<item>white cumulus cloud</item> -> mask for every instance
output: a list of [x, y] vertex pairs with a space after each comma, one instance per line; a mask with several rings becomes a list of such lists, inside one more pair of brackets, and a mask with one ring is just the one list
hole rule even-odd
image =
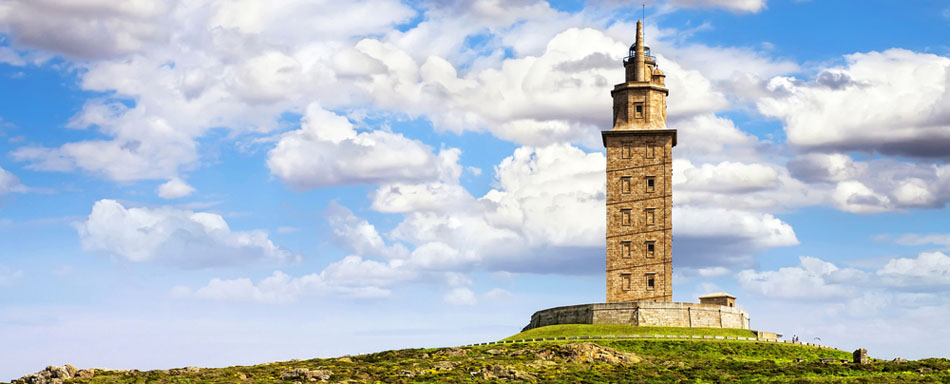
[[189, 195], [195, 191], [195, 189], [179, 178], [174, 178], [159, 186], [158, 191], [159, 197], [166, 199], [172, 199], [184, 197]]
[[374, 184], [388, 182], [433, 180], [438, 178], [440, 161], [431, 148], [418, 141], [406, 138], [402, 135], [383, 131], [357, 132], [346, 118], [325, 110], [315, 105], [310, 105], [301, 123], [301, 128], [282, 135], [275, 148], [269, 152], [268, 165], [271, 171], [294, 188], [303, 189], [342, 184]]
[[266, 233], [260, 230], [244, 231], [232, 231], [222, 216], [213, 213], [196, 212], [169, 207], [147, 208], [127, 208], [117, 201], [105, 199], [96, 202], [87, 220], [75, 224], [84, 250], [106, 253], [115, 258], [132, 262], [150, 262], [186, 268], [196, 268], [238, 264], [261, 260], [282, 261], [295, 261], [298, 256], [273, 244]]
[[948, 156], [946, 149], [950, 144], [950, 84], [950, 58], [927, 53], [918, 53], [901, 49], [891, 49], [883, 52], [857, 53], [845, 56], [847, 66], [824, 69], [813, 81], [805, 82], [789, 77], [775, 77], [769, 83], [770, 96], [762, 99], [757, 103], [760, 113], [783, 120], [789, 144], [808, 150], [829, 151], [846, 151], [853, 150], [922, 158]]
[[831, 263], [812, 257], [799, 257], [800, 265], [793, 267], [784, 267], [774, 271], [766, 271], [758, 272], [751, 270], [743, 270], [736, 276], [740, 284], [746, 291], [769, 297], [792, 299], [811, 298], [816, 299], [842, 297], [848, 297], [856, 293], [855, 285], [867, 277], [864, 272], [854, 269], [842, 269]]

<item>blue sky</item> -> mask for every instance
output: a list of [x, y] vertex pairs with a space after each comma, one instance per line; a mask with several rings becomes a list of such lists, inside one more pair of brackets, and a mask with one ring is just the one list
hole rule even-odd
[[[457, 345], [501, 338], [517, 332], [537, 309], [604, 300], [604, 156], [598, 131], [610, 128], [610, 88], [624, 79], [621, 61], [633, 39], [640, 3], [610, 1], [251, 1], [13, 1], [0, 4], [0, 335], [0, 378], [14, 378], [52, 364], [143, 369], [244, 364], [410, 347]], [[943, 2], [724, 0], [651, 1], [646, 8], [646, 39], [667, 75], [669, 126], [680, 131], [674, 154], [674, 300], [695, 301], [700, 294], [727, 290], [751, 315], [753, 328], [820, 340], [846, 350], [865, 346], [877, 358], [947, 356], [944, 320], [950, 313], [950, 234], [947, 205], [950, 190], [950, 8]]]

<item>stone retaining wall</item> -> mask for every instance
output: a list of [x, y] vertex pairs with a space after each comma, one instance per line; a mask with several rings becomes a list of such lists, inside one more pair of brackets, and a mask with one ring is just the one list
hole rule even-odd
[[558, 307], [542, 310], [533, 314], [530, 323], [522, 331], [544, 326], [562, 324], [627, 324], [641, 326], [696, 327], [751, 329], [749, 315], [742, 309], [711, 304], [668, 302], [624, 302], [620, 303], [598, 303]]
[[[667, 339], [682, 340], [697, 339], [709, 341], [739, 341], [764, 342], [814, 347], [821, 349], [837, 349], [818, 344], [805, 342], [795, 342], [787, 340], [778, 340], [774, 338], [750, 337], [717, 336], [703, 335], [642, 335], [632, 334], [634, 335], [576, 336], [553, 337], [497, 341], [461, 345], [462, 347], [503, 344], [549, 341], [569, 341], [611, 339]], [[764, 332], [758, 332], [772, 335], [776, 335], [774, 333]]]

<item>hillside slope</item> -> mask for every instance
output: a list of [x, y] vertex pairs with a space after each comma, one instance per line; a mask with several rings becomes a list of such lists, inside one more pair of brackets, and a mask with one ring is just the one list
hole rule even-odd
[[799, 382], [950, 382], [950, 359], [934, 359], [906, 362], [877, 361], [862, 365], [841, 362], [850, 358], [850, 353], [832, 349], [754, 341], [667, 339], [596, 339], [598, 340], [514, 343], [448, 348], [399, 350], [356, 356], [271, 363], [252, 366], [206, 369], [193, 368], [155, 371], [98, 372], [92, 377], [67, 379], [64, 383], [274, 383], [311, 382], [458, 383], [511, 381], [565, 383], [592, 382], [724, 382], [728, 381]]

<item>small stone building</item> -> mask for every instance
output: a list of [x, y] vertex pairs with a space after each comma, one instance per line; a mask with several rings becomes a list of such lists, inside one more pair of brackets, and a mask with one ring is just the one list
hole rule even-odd
[[701, 304], [712, 304], [724, 306], [729, 307], [735, 307], [735, 296], [733, 296], [724, 292], [717, 292], [701, 296], [699, 299]]

